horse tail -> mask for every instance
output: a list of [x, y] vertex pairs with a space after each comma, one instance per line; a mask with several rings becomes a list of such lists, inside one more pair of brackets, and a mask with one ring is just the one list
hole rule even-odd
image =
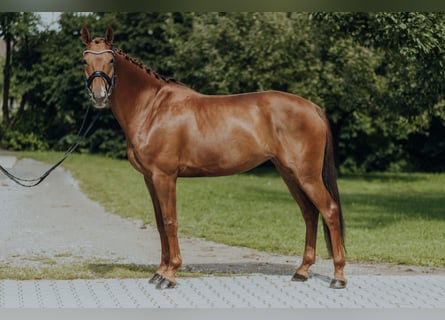
[[[329, 122], [324, 112], [321, 108], [316, 108], [320, 116], [325, 123], [326, 127], [326, 140], [322, 173], [322, 178], [325, 186], [327, 190], [331, 196], [338, 206], [339, 214], [340, 231], [342, 242], [343, 247], [346, 253], [345, 244], [345, 231], [344, 222], [341, 205], [340, 197], [337, 184], [337, 174], [335, 166], [334, 150], [333, 145], [333, 139], [331, 131]], [[328, 227], [326, 223], [323, 218], [323, 227], [326, 244], [330, 259], [333, 255], [332, 241], [330, 232]]]

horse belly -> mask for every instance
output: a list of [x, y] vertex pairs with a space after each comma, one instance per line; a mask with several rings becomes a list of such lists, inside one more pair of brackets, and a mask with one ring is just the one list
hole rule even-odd
[[206, 143], [200, 142], [195, 142], [184, 155], [181, 159], [179, 169], [179, 176], [185, 177], [202, 176], [221, 176], [239, 173], [247, 171], [257, 166], [266, 161], [270, 158], [264, 147], [251, 137], [234, 136], [229, 138], [222, 137], [212, 142], [206, 141]]

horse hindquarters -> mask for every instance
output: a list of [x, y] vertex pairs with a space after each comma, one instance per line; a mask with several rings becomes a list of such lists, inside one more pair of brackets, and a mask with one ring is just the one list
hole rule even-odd
[[275, 165], [285, 181], [291, 193], [299, 205], [306, 223], [306, 245], [302, 264], [297, 271], [294, 280], [306, 280], [308, 275], [307, 271], [309, 267], [315, 260], [316, 225], [315, 221], [318, 216], [316, 212], [321, 212], [325, 226], [325, 234], [327, 246], [334, 259], [334, 279], [330, 286], [338, 289], [347, 285], [343, 273], [345, 262], [343, 242], [344, 227], [336, 179], [331, 135], [328, 122], [322, 110], [317, 107], [315, 114], [313, 108], [305, 108], [306, 113], [300, 113], [301, 118], [295, 121], [301, 121], [296, 125], [289, 125], [286, 136], [281, 141], [281, 146], [274, 161]]

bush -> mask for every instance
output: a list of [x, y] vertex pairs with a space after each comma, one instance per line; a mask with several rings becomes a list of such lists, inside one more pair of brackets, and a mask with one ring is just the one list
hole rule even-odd
[[126, 158], [127, 154], [126, 152], [127, 148], [124, 135], [122, 131], [118, 131], [110, 129], [101, 129], [96, 130], [88, 139], [89, 151], [93, 153], [99, 153], [104, 154], [109, 157], [122, 159]]
[[11, 130], [5, 132], [2, 138], [2, 145], [11, 150], [20, 151], [26, 150], [33, 151], [39, 151], [48, 150], [49, 146], [47, 142], [44, 139], [33, 132], [28, 133], [24, 133], [20, 131], [15, 130]]
[[[85, 139], [80, 141], [79, 145], [76, 151], [80, 153], [100, 153], [112, 158], [125, 159], [126, 157], [126, 144], [124, 136], [121, 132], [110, 129], [103, 129], [99, 128]], [[56, 142], [53, 147], [55, 150], [64, 151], [79, 139], [78, 135], [70, 134], [65, 136]]]

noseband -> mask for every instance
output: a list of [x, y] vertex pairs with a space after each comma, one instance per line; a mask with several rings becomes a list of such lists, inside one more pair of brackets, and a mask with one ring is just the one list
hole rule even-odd
[[[102, 71], [95, 71], [92, 73], [90, 75], [86, 80], [86, 87], [89, 94], [93, 101], [95, 100], [94, 97], [91, 86], [94, 79], [98, 77], [102, 78], [105, 82], [106, 83], [106, 87], [107, 97], [111, 96], [112, 91], [114, 88], [116, 76], [115, 69], [115, 63], [113, 60], [113, 74], [111, 78], [104, 72]], [[105, 53], [112, 53], [114, 57], [115, 56], [115, 52], [111, 49], [107, 49], [107, 50], [96, 51], [92, 50], [86, 50], [82, 53], [84, 54], [89, 53], [97, 55]]]

